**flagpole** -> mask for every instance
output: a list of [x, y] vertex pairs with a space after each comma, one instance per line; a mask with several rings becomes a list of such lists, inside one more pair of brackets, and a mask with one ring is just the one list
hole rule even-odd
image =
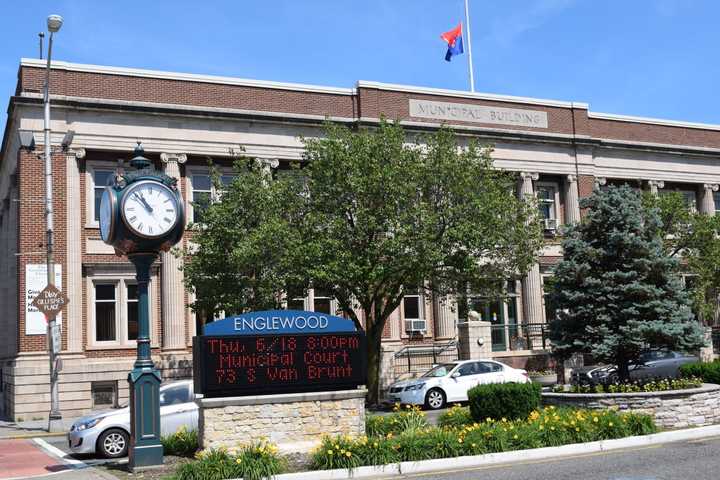
[[472, 54], [472, 47], [470, 26], [469, 9], [468, 4], [468, 0], [464, 0], [465, 12], [465, 19], [467, 35], [468, 51], [468, 65], [470, 85], [471, 92], [475, 92], [474, 77], [473, 71]]

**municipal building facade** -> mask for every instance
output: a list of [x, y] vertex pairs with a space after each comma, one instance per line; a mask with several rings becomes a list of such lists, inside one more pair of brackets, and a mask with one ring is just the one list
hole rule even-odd
[[[51, 74], [56, 283], [70, 300], [62, 315], [60, 401], [64, 417], [126, 402], [128, 394], [126, 378], [134, 360], [137, 331], [137, 293], [133, 266], [101, 241], [98, 223], [99, 194], [121, 159], [129, 160], [138, 139], [157, 169], [178, 179], [189, 220], [202, 222], [202, 205], [219, 198], [209, 174], [208, 159], [220, 167], [223, 182], [231, 179], [232, 163], [240, 148], [272, 169], [283, 169], [302, 159], [300, 137], [320, 136], [325, 119], [351, 126], [376, 126], [382, 116], [399, 121], [410, 131], [433, 131], [443, 124], [451, 125], [463, 141], [471, 137], [493, 145], [495, 166], [517, 173], [518, 194], [538, 197], [547, 242], [536, 264], [522, 280], [509, 282], [503, 300], [474, 299], [472, 307], [492, 326], [491, 344], [494, 357], [519, 366], [544, 356], [544, 326], [553, 312], [545, 305], [543, 285], [562, 255], [559, 232], [563, 225], [580, 220], [579, 199], [606, 185], [623, 182], [654, 192], [679, 191], [691, 207], [712, 215], [720, 205], [720, 126], [594, 113], [583, 103], [494, 95], [360, 81], [351, 89], [68, 63], [56, 61]], [[44, 62], [25, 58], [19, 65], [16, 93], [10, 99], [0, 156], [0, 414], [18, 420], [46, 417], [49, 409], [49, 384], [44, 317], [29, 304], [45, 283], [45, 239], [42, 98]], [[180, 259], [164, 253], [154, 267], [150, 286], [152, 354], [166, 379], [191, 377], [190, 343], [207, 319], [188, 308], [194, 297], [184, 289]], [[384, 334], [383, 378], [386, 382], [414, 365], [416, 355], [448, 355], [457, 337], [458, 311], [450, 301], [409, 294], [391, 318]], [[326, 292], [311, 289], [306, 297], [290, 299], [289, 307], [335, 313], [336, 303]], [[186, 247], [193, 237], [190, 231], [183, 241]], [[27, 143], [28, 135], [34, 140], [34, 150]]]

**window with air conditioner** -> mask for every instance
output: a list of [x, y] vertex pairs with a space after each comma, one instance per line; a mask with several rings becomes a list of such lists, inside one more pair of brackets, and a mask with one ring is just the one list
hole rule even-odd
[[536, 185], [536, 196], [542, 224], [544, 230], [548, 232], [553, 232], [558, 229], [559, 223], [558, 218], [559, 190], [557, 184], [551, 183], [542, 183], [538, 182]]
[[405, 331], [408, 333], [423, 333], [427, 331], [427, 326], [424, 311], [424, 297], [420, 294], [410, 294], [404, 296], [402, 306], [403, 304], [403, 312]]

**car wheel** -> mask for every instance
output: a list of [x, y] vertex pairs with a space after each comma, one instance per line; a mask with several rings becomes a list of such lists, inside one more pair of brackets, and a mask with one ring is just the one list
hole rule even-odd
[[119, 458], [127, 455], [129, 444], [129, 437], [128, 433], [121, 429], [109, 429], [101, 434], [97, 443], [99, 453], [106, 458]]
[[433, 388], [426, 394], [425, 403], [426, 407], [430, 409], [435, 410], [440, 409], [444, 407], [446, 403], [445, 393], [441, 390], [437, 388]]

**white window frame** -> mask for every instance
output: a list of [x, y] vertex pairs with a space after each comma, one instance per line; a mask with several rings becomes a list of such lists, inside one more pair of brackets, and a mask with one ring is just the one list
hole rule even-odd
[[86, 228], [99, 228], [99, 222], [95, 220], [95, 208], [94, 193], [96, 185], [94, 176], [97, 170], [115, 171], [117, 166], [113, 162], [101, 161], [88, 161], [86, 165], [86, 220], [85, 224]]
[[[401, 304], [401, 314], [403, 322], [403, 331], [406, 336], [411, 334], [418, 333], [426, 334], [428, 330], [428, 325], [426, 307], [426, 296], [421, 292], [404, 295]], [[405, 300], [408, 298], [415, 298], [418, 303], [419, 318], [410, 318], [405, 316]], [[415, 328], [415, 323], [422, 323], [422, 329]], [[410, 322], [411, 328], [407, 327]]]
[[[538, 181], [535, 184], [535, 195], [539, 202], [541, 202], [538, 196], [538, 192], [541, 188], [544, 189], [552, 190], [553, 196], [552, 194], [554, 205], [550, 210], [551, 216], [550, 220], [554, 220], [555, 224], [555, 228], [559, 227], [561, 223], [560, 216], [560, 187], [558, 182]], [[544, 226], [545, 231], [550, 229]]]
[[[193, 177], [196, 175], [211, 176], [211, 170], [206, 167], [186, 167], [187, 193], [187, 206], [186, 204], [187, 218], [187, 222], [194, 222], [193, 199], [194, 192]], [[210, 195], [211, 203], [218, 201], [222, 195], [217, 190], [211, 179], [211, 186]], [[215, 167], [220, 175], [232, 175], [236, 172], [230, 167]]]
[[[137, 344], [136, 340], [128, 340], [127, 323], [128, 318], [127, 309], [128, 305], [127, 298], [127, 285], [137, 284], [134, 274], [123, 274], [113, 273], [111, 274], [95, 274], [86, 278], [86, 286], [88, 294], [87, 311], [88, 322], [87, 327], [87, 348], [91, 350], [96, 349], [120, 349], [135, 348]], [[115, 291], [116, 339], [109, 341], [96, 341], [95, 292], [96, 284], [115, 284]], [[159, 347], [159, 341], [153, 333], [156, 329], [154, 324], [156, 308], [153, 287], [156, 275], [152, 275], [148, 287], [148, 302], [150, 306], [150, 329], [151, 347]]]

